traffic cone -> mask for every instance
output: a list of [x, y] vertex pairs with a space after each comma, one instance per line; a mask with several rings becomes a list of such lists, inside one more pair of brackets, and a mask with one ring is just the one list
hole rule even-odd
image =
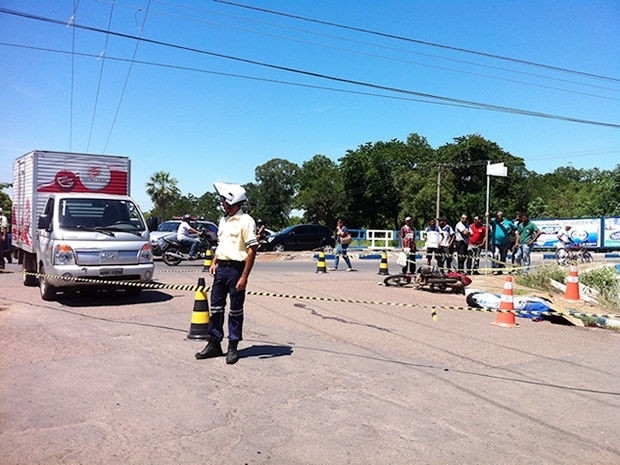
[[512, 276], [507, 276], [504, 285], [499, 306], [499, 310], [496, 314], [496, 320], [492, 324], [503, 327], [516, 327], [515, 320], [513, 294], [513, 285]]
[[203, 263], [203, 272], [207, 272], [209, 269], [212, 263], [213, 255], [211, 248], [210, 249], [209, 247], [205, 253], [205, 259]]
[[580, 300], [579, 280], [578, 273], [578, 267], [575, 265], [571, 265], [567, 279], [566, 289], [565, 292], [564, 299], [572, 302], [576, 302]]
[[325, 255], [324, 251], [321, 250], [319, 253], [318, 258], [316, 273], [327, 273], [327, 269], [325, 259]]
[[389, 275], [387, 253], [384, 249], [381, 254], [381, 258], [379, 270], [378, 274], [381, 275]]
[[187, 335], [187, 339], [206, 339], [208, 335], [209, 309], [207, 292], [204, 290], [205, 286], [205, 282], [204, 278], [198, 278], [198, 289], [195, 294], [195, 298], [194, 307], [192, 315], [190, 329]]

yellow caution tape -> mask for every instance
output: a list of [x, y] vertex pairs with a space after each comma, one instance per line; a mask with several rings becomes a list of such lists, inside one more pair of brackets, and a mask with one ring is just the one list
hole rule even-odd
[[[344, 303], [412, 308], [430, 308], [432, 320], [438, 321], [437, 309], [494, 313], [511, 313], [517, 316], [523, 314], [545, 316], [560, 316], [567, 313], [552, 311], [533, 311], [479, 308], [464, 306], [430, 306], [412, 303], [366, 300], [343, 298], [314, 296], [258, 291], [246, 291], [246, 295], [301, 300], [305, 300]], [[86, 278], [70, 278], [54, 275], [45, 275], [46, 276], [96, 284], [140, 287], [148, 289], [164, 289], [197, 292], [210, 292], [211, 286], [186, 285], [153, 283], [141, 283], [122, 281], [101, 280]], [[569, 310], [569, 315], [576, 317], [607, 318], [620, 319], [620, 315], [612, 314], [601, 314]], [[19, 272], [25, 274], [40, 277], [44, 275], [36, 273]], [[0, 272], [11, 273], [18, 273], [11, 270], [0, 270]]]

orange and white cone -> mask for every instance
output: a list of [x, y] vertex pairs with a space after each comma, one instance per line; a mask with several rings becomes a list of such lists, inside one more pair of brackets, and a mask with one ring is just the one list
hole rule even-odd
[[513, 289], [513, 285], [512, 276], [507, 276], [504, 285], [500, 301], [499, 310], [496, 314], [496, 320], [492, 324], [503, 327], [516, 327], [514, 310]]
[[579, 280], [578, 273], [578, 267], [575, 265], [571, 265], [567, 279], [566, 289], [565, 292], [564, 299], [568, 301], [576, 302], [580, 300]]

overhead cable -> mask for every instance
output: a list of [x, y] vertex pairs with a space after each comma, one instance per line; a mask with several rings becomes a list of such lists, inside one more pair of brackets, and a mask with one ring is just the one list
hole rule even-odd
[[425, 45], [440, 48], [502, 60], [517, 63], [584, 76], [612, 81], [620, 82], [619, 78], [610, 77], [556, 66], [543, 64], [526, 60], [478, 51], [420, 40], [406, 37], [342, 24], [295, 15], [289, 13], [241, 4], [225, 0], [214, 0], [215, 2], [266, 13], [330, 26], [383, 37]]
[[[191, 52], [243, 63], [264, 67], [327, 80], [403, 94], [470, 106], [474, 108], [497, 112], [516, 114], [541, 118], [552, 119], [591, 125], [615, 128], [620, 129], [620, 124], [585, 119], [516, 108], [465, 100], [376, 84], [314, 72], [229, 55], [161, 41], [84, 25], [73, 24], [72, 27], [99, 33], [108, 34], [124, 38]], [[65, 22], [28, 13], [0, 8], [0, 13], [7, 14], [64, 26]]]

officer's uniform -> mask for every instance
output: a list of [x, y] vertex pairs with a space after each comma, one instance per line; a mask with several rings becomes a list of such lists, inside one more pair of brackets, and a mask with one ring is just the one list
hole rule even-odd
[[259, 245], [256, 236], [256, 226], [253, 218], [239, 210], [235, 215], [222, 217], [219, 222], [218, 229], [218, 244], [215, 254], [217, 268], [212, 288], [210, 316], [208, 327], [209, 336], [217, 341], [222, 341], [223, 337], [224, 313], [227, 295], [230, 297], [230, 308], [228, 318], [228, 337], [230, 341], [241, 341], [244, 315], [245, 290], [237, 291], [235, 287], [244, 269], [247, 256], [247, 248]]

